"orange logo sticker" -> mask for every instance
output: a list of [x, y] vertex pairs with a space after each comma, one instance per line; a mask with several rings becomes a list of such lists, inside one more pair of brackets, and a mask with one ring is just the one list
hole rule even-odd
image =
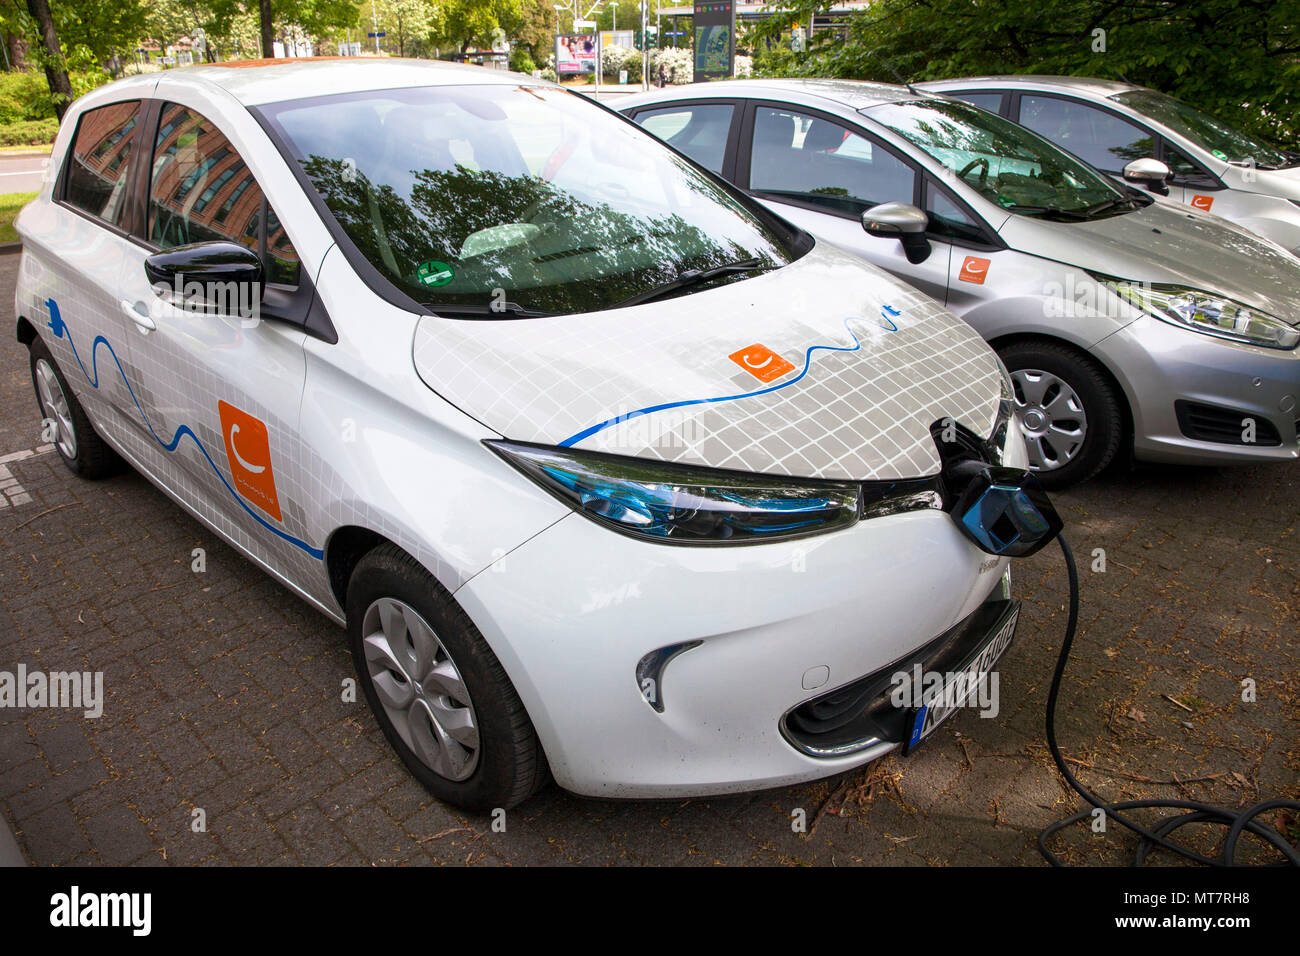
[[756, 343], [729, 355], [730, 359], [762, 382], [771, 382], [793, 370], [795, 366], [766, 346]]
[[959, 280], [983, 285], [991, 263], [988, 259], [972, 256], [967, 256], [962, 265], [959, 275]]
[[1193, 207], [1203, 211], [1208, 211], [1211, 209], [1214, 199], [1212, 196], [1200, 195], [1194, 195], [1191, 202]]
[[281, 517], [271, 461], [268, 432], [265, 422], [219, 399], [218, 405], [224, 441], [234, 486], [242, 496], [279, 522]]

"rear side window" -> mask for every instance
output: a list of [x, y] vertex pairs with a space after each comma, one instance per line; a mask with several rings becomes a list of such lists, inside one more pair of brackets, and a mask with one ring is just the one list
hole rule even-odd
[[875, 143], [828, 120], [788, 110], [760, 107], [755, 112], [749, 189], [775, 197], [796, 199], [842, 214], [858, 214], [874, 205], [891, 201], [912, 202], [914, 198], [915, 171], [906, 163]]
[[1001, 92], [951, 92], [946, 94], [996, 114], [1000, 112], [1002, 97]]
[[699, 104], [690, 106], [647, 111], [636, 114], [635, 120], [648, 131], [715, 173], [721, 174], [734, 107], [726, 104]]
[[1084, 104], [1054, 97], [1037, 96], [1025, 94], [1020, 99], [1020, 123], [1102, 171], [1118, 174], [1129, 161], [1156, 155], [1154, 139], [1148, 131], [1113, 114]]
[[79, 119], [66, 171], [65, 202], [113, 225], [119, 224], [126, 204], [128, 178], [140, 109], [140, 101], [127, 101], [86, 111]]
[[234, 241], [259, 253], [265, 263], [267, 282], [294, 286], [298, 281], [299, 259], [248, 167], [228, 138], [206, 116], [171, 102], [163, 107], [154, 146], [148, 213], [147, 233], [149, 241], [163, 249], [195, 243], [221, 240]]

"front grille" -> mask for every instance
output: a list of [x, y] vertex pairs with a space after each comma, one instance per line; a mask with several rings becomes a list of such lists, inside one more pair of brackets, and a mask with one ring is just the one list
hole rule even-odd
[[892, 698], [896, 673], [910, 674], [918, 663], [923, 673], [952, 671], [970, 655], [1008, 613], [1014, 602], [1008, 599], [994, 598], [985, 602], [973, 613], [911, 655], [873, 673], [807, 701], [791, 710], [782, 720], [781, 728], [788, 740], [801, 751], [813, 756], [841, 756], [880, 742], [901, 743], [908, 738], [910, 710], [894, 706]]
[[1174, 404], [1181, 432], [1187, 437], [1196, 440], [1223, 444], [1244, 445], [1252, 444], [1245, 440], [1247, 418], [1255, 422], [1255, 445], [1276, 446], [1282, 443], [1277, 427], [1269, 420], [1249, 412], [1183, 400], [1179, 400]]

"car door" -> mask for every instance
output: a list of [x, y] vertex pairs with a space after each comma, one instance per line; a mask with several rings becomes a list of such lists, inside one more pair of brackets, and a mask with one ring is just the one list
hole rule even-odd
[[[251, 552], [276, 564], [315, 550], [305, 542], [304, 508], [284, 490], [301, 487], [298, 414], [305, 376], [304, 325], [266, 316], [312, 291], [292, 242], [243, 156], [238, 142], [196, 108], [162, 100], [150, 142], [150, 165], [142, 227], [118, 277], [124, 307], [151, 316], [155, 327], [134, 342], [141, 413], [137, 434], [154, 476], [190, 506]], [[236, 242], [260, 253], [265, 271], [261, 289], [232, 289], [193, 297], [189, 288], [154, 286], [145, 272], [145, 261], [151, 254], [214, 241]]]
[[118, 293], [118, 278], [125, 257], [132, 247], [128, 234], [135, 214], [132, 181], [141, 160], [139, 138], [146, 102], [135, 99], [100, 106], [81, 113], [65, 160], [53, 188], [53, 202], [37, 209], [24, 249], [24, 267], [35, 291], [31, 302], [18, 302], [19, 313], [41, 319], [42, 335], [71, 388], [95, 424], [111, 440], [121, 440], [136, 412], [128, 381], [132, 367], [131, 348], [138, 335], [137, 325], [124, 314]]
[[1025, 92], [1018, 95], [1010, 118], [1071, 152], [1123, 183], [1122, 168], [1133, 159], [1151, 157], [1166, 163], [1172, 174], [1168, 197], [1209, 212], [1224, 185], [1217, 177], [1165, 138], [1144, 125], [1104, 107], [1063, 96]]
[[777, 103], [761, 102], [750, 104], [741, 133], [736, 182], [774, 211], [807, 230], [870, 261], [941, 302], [946, 300], [951, 246], [941, 235], [931, 235], [931, 254], [921, 263], [910, 263], [899, 241], [867, 235], [860, 218], [863, 211], [884, 202], [920, 203], [922, 178], [918, 168], [887, 144], [862, 129], [852, 128], [827, 114]]

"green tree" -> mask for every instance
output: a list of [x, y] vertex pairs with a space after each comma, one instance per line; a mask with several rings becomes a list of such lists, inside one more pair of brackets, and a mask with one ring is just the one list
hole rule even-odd
[[389, 45], [396, 43], [398, 56], [405, 56], [411, 41], [426, 38], [433, 28], [434, 8], [430, 0], [376, 0], [375, 9], [381, 29], [386, 33]]
[[913, 81], [981, 74], [1023, 73], [1062, 74], [1118, 78], [1159, 89], [1267, 137], [1293, 146], [1300, 136], [1300, 0], [985, 0], [878, 0], [865, 11], [851, 16], [843, 42], [830, 32], [819, 34], [808, 53], [775, 60], [765, 47], [785, 42], [781, 35], [796, 20], [806, 23], [810, 14], [826, 6], [825, 0], [795, 0], [780, 5], [790, 19], [775, 17], [752, 30], [754, 51], [767, 72], [846, 77], [896, 82], [899, 75]]
[[440, 46], [453, 46], [464, 52], [472, 46], [486, 46], [491, 44], [498, 29], [504, 31], [507, 36], [514, 36], [524, 24], [524, 0], [443, 0], [437, 6], [433, 21], [433, 37]]
[[43, 66], [49, 88], [54, 100], [56, 115], [60, 122], [72, 97], [72, 88], [53, 16], [46, 0], [27, 0], [27, 7], [41, 40]]

